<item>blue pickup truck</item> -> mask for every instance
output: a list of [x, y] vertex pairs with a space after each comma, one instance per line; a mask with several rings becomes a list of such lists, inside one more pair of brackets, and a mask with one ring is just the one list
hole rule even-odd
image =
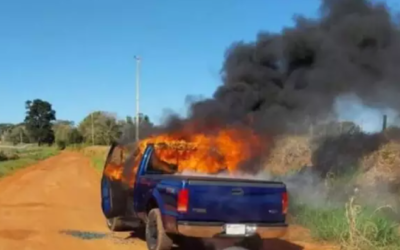
[[[114, 143], [108, 154], [101, 182], [101, 206], [109, 229], [113, 231], [133, 231], [141, 228], [145, 229], [145, 237], [149, 250], [169, 250], [183, 238], [196, 238], [200, 239], [215, 238], [225, 238], [244, 239], [255, 235], [262, 239], [281, 238], [287, 232], [286, 216], [288, 205], [288, 197], [285, 184], [281, 182], [226, 178], [207, 176], [187, 176], [176, 173], [178, 167], [162, 161], [157, 155], [154, 145], [148, 144], [143, 154], [137, 157], [140, 149]], [[117, 170], [125, 181], [106, 174], [109, 167]]]

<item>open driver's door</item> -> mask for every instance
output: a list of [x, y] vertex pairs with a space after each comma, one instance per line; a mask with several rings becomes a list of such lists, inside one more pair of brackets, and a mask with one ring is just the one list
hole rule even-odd
[[101, 204], [103, 213], [106, 218], [110, 218], [117, 217], [125, 215], [126, 207], [126, 196], [124, 193], [124, 189], [121, 181], [118, 177], [118, 168], [122, 171], [123, 165], [123, 154], [122, 147], [114, 142], [110, 148], [104, 166], [101, 182]]

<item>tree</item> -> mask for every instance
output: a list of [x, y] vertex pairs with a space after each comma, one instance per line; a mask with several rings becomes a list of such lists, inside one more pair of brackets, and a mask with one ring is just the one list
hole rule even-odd
[[57, 120], [53, 125], [53, 129], [55, 134], [55, 141], [56, 141], [58, 145], [66, 145], [82, 143], [83, 142], [83, 138], [78, 129], [74, 126], [74, 122], [70, 121], [61, 120]]
[[19, 143], [29, 143], [29, 138], [24, 125], [23, 124], [19, 124], [17, 125], [16, 125], [7, 132], [4, 137], [5, 139], [5, 141], [10, 142], [15, 145]]
[[148, 136], [152, 131], [154, 127], [153, 123], [150, 120], [148, 116], [141, 113], [139, 115], [139, 128], [140, 138], [142, 138]]
[[78, 129], [82, 135], [86, 143], [92, 143], [98, 145], [109, 145], [112, 141], [116, 140], [120, 137], [121, 133], [121, 124], [117, 122], [116, 116], [110, 113], [102, 111], [97, 111], [90, 114], [79, 124]]
[[126, 119], [126, 124], [134, 125], [132, 124], [134, 124], [133, 119], [131, 116], [127, 116]]
[[70, 132], [69, 141], [68, 143], [71, 144], [78, 144], [83, 142], [84, 140], [83, 136], [81, 134], [78, 129], [74, 127]]
[[66, 144], [68, 143], [71, 131], [73, 128], [73, 122], [69, 121], [57, 120], [53, 125], [53, 129], [55, 137], [55, 140], [57, 143], [62, 142]]
[[150, 120], [148, 116], [141, 113], [139, 113], [139, 124], [150, 123]]
[[[121, 126], [122, 138], [120, 138], [124, 141], [134, 141], [136, 138], [136, 116], [134, 120], [133, 118], [127, 115], [126, 122], [121, 122]], [[141, 113], [139, 113], [139, 138], [143, 139], [145, 137], [149, 135], [154, 127], [154, 126], [151, 122], [148, 116]]]
[[13, 129], [15, 125], [10, 123], [1, 123], [0, 126], [0, 141], [4, 141], [8, 140], [6, 138], [8, 134]]
[[24, 122], [27, 130], [30, 136], [40, 147], [43, 143], [52, 144], [55, 138], [53, 129], [52, 128], [52, 123], [56, 118], [56, 112], [52, 109], [52, 105], [48, 102], [40, 99], [36, 99], [32, 101], [26, 101], [26, 116]]

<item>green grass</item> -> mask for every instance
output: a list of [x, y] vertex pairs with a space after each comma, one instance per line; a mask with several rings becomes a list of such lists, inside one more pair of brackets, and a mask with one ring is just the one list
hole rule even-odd
[[87, 148], [90, 148], [90, 145], [89, 147], [81, 146], [83, 145], [74, 148], [71, 148], [71, 150], [79, 151], [80, 152], [87, 157], [89, 157], [92, 165], [98, 173], [101, 173], [103, 171], [106, 157], [103, 152], [91, 151], [86, 151]]
[[[339, 244], [343, 249], [356, 250], [389, 250], [400, 249], [400, 226], [398, 222], [394, 221], [393, 216], [389, 217], [389, 214], [394, 215], [396, 212], [390, 209], [377, 209], [378, 203], [374, 207], [365, 205], [361, 206], [356, 197], [349, 197], [347, 201], [336, 201], [331, 204], [328, 201], [321, 206], [314, 206], [301, 202], [301, 197], [290, 197], [290, 213], [293, 217], [293, 222], [302, 226], [310, 230], [311, 235], [314, 239]], [[337, 192], [344, 192], [343, 187], [355, 182], [362, 172], [358, 171], [349, 171], [347, 174], [336, 177], [332, 175], [328, 177], [325, 181], [330, 190]]]
[[69, 145], [65, 148], [68, 149], [66, 150], [79, 152], [81, 153], [87, 157], [90, 158], [92, 166], [94, 167], [96, 171], [100, 173], [103, 171], [105, 159], [105, 156], [103, 152], [96, 152], [98, 151], [89, 152], [86, 150], [92, 147], [92, 145], [81, 143], [83, 144], [75, 144]]
[[104, 166], [104, 162], [103, 157], [97, 156], [92, 156], [91, 159], [92, 164], [96, 170], [97, 171], [100, 173], [103, 171]]
[[52, 156], [56, 155], [60, 151], [53, 147], [32, 147], [34, 148], [22, 149], [15, 149], [0, 150], [4, 153], [1, 153], [5, 155], [11, 160], [6, 160], [0, 161], [0, 177], [10, 174], [14, 172], [19, 169], [23, 168]]
[[351, 228], [346, 211], [345, 204], [341, 207], [331, 207], [327, 204], [326, 208], [315, 208], [302, 204], [292, 204], [291, 209], [294, 218], [294, 222], [309, 229], [312, 236], [316, 239], [340, 244], [345, 249], [358, 249], [362, 250], [367, 249], [400, 249], [400, 245], [399, 224], [386, 217], [381, 212], [368, 207], [354, 206], [352, 211], [357, 211], [355, 218], [355, 229]]

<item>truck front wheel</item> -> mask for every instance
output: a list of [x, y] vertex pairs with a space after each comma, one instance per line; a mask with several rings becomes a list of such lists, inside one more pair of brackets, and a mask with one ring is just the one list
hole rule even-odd
[[173, 245], [173, 241], [169, 238], [164, 229], [160, 210], [157, 208], [153, 209], [152, 209], [148, 215], [148, 219], [146, 225], [146, 239], [147, 245], [149, 250], [169, 250], [171, 249]]

